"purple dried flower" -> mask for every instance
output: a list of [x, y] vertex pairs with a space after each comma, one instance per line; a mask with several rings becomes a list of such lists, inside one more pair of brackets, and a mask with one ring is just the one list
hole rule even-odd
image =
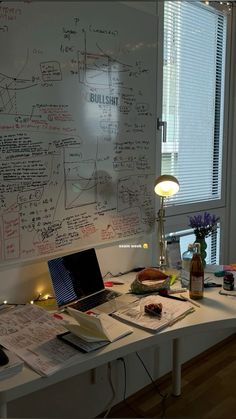
[[189, 226], [194, 229], [194, 233], [198, 239], [204, 238], [209, 236], [214, 232], [217, 230], [217, 224], [219, 220], [219, 217], [216, 217], [214, 214], [212, 215], [206, 211], [203, 216], [200, 214], [196, 215], [192, 217], [189, 217], [189, 222], [190, 220]]

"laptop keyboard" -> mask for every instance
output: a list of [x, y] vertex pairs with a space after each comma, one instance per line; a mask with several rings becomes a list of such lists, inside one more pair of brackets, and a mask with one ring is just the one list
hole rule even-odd
[[71, 305], [72, 308], [79, 310], [83, 312], [84, 312], [100, 305], [117, 297], [122, 294], [120, 294], [120, 293], [108, 290], [104, 290], [103, 292], [96, 294], [86, 298], [86, 299], [79, 301], [74, 304]]

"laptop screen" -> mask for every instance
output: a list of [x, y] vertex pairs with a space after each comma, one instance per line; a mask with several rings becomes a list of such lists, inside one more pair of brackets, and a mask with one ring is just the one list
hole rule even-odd
[[64, 305], [85, 297], [104, 289], [104, 285], [96, 254], [95, 249], [90, 249], [54, 259], [48, 261], [48, 266], [56, 299], [58, 306]]

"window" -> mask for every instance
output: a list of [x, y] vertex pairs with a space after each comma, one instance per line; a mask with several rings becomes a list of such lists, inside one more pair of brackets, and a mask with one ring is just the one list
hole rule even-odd
[[[199, 2], [177, 1], [164, 1], [163, 77], [162, 120], [167, 122], [166, 142], [162, 143], [161, 172], [171, 174], [177, 177], [180, 183], [180, 191], [165, 202], [169, 210], [169, 227], [168, 232], [180, 237], [181, 252], [186, 251], [188, 243], [192, 243], [195, 239], [192, 230], [186, 230], [188, 222], [187, 216], [190, 211], [196, 213], [202, 210], [209, 210], [214, 213], [216, 208], [223, 207], [222, 178], [223, 168], [223, 130], [226, 50], [226, 37], [227, 15], [222, 11]], [[220, 250], [221, 222], [217, 234], [207, 239], [207, 263], [219, 263]], [[171, 214], [175, 216], [175, 221], [170, 220]]]
[[167, 202], [168, 206], [220, 200], [222, 196], [221, 184], [222, 178], [223, 113], [225, 53], [226, 35], [226, 16], [221, 12], [211, 7], [207, 7], [201, 4], [182, 1], [166, 1], [164, 7], [164, 49], [163, 72], [163, 112], [162, 119], [167, 121], [167, 141], [162, 144], [162, 173], [167, 173], [176, 176], [180, 183], [180, 191]]

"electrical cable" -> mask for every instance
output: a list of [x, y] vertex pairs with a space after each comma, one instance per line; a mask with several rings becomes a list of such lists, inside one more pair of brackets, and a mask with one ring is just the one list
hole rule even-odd
[[103, 276], [103, 280], [104, 279], [109, 275], [112, 277], [118, 277], [130, 272], [131, 271], [127, 272], [123, 272], [125, 273], [120, 272], [116, 274], [114, 274], [109, 271]]
[[124, 386], [123, 397], [123, 401], [129, 408], [130, 409], [136, 414], [134, 415], [139, 415], [136, 417], [140, 417], [145, 418], [145, 416], [141, 415], [139, 411], [138, 413], [133, 407], [133, 406], [128, 403], [126, 399], [126, 395], [127, 377], [126, 364], [124, 358], [118, 358], [117, 360], [122, 362], [124, 370]]
[[112, 391], [112, 396], [105, 413], [103, 417], [104, 418], [106, 418], [109, 414], [113, 406], [113, 403], [115, 399], [116, 394], [115, 391], [114, 385], [112, 380], [111, 367], [111, 362], [108, 362], [108, 367], [107, 371], [108, 375], [108, 380], [110, 384]]
[[157, 391], [161, 398], [161, 404], [162, 408], [161, 417], [165, 417], [166, 407], [165, 402], [168, 396], [168, 393], [164, 394], [160, 391], [159, 386], [156, 384], [147, 368], [142, 358], [141, 357], [138, 353], [139, 352], [135, 352], [144, 369], [146, 372], [152, 383], [157, 390]]
[[159, 388], [156, 384], [147, 368], [143, 360], [139, 354], [137, 353], [139, 352], [135, 352], [142, 365], [150, 379], [150, 380], [152, 383], [157, 389], [158, 393], [162, 398], [168, 396], [163, 394], [162, 394]]
[[126, 370], [126, 366], [124, 358], [118, 358], [118, 361], [121, 361], [123, 363], [124, 373], [125, 378], [124, 383], [124, 388], [123, 397], [123, 401], [125, 401], [126, 397], [126, 376], [127, 378]]
[[146, 268], [144, 267], [136, 267], [138, 268], [134, 268], [130, 270], [123, 272], [119, 272], [116, 274], [111, 273], [113, 272], [108, 271], [103, 277], [104, 280], [109, 274], [112, 277], [117, 277], [133, 272], [138, 272]]

